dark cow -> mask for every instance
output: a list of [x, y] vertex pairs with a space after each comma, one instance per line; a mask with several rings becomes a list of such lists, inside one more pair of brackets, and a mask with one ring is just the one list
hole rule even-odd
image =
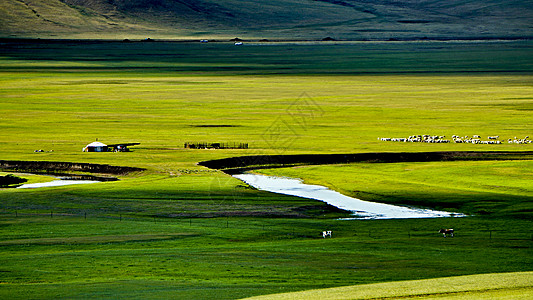
[[448, 233], [452, 238], [454, 235], [454, 229], [441, 229], [440, 228], [439, 233], [442, 233], [444, 237], [447, 237]]

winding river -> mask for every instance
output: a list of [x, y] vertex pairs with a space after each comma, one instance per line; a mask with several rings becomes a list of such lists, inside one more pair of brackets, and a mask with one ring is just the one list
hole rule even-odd
[[[316, 185], [304, 184], [302, 180], [293, 178], [269, 176], [265, 175], [245, 173], [233, 175], [233, 177], [237, 178], [251, 186], [257, 189], [276, 193], [318, 200], [322, 201], [339, 208], [353, 212], [353, 219], [389, 219], [412, 218], [464, 217], [464, 214], [453, 213], [428, 209], [415, 208], [365, 201], [344, 195], [338, 192], [329, 189], [323, 186]], [[82, 176], [73, 177], [56, 177], [57, 180], [42, 183], [24, 184], [17, 187], [19, 189], [27, 189], [82, 184], [89, 184], [112, 180], [116, 180], [116, 178], [98, 178], [91, 176]]]
[[277, 177], [255, 174], [238, 174], [233, 176], [254, 187], [260, 190], [312, 199], [316, 199], [345, 210], [352, 211], [354, 215], [354, 219], [384, 219], [417, 218], [459, 217], [466, 216], [463, 214], [459, 214], [442, 211], [406, 207], [366, 201], [350, 197], [329, 189], [323, 186], [305, 184], [299, 179]]

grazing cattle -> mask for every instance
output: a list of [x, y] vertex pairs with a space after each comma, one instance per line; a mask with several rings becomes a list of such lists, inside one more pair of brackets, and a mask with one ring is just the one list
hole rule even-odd
[[332, 232], [330, 231], [323, 231], [323, 238], [326, 238], [328, 235], [331, 239], [332, 235]]
[[447, 237], [447, 233], [448, 234], [452, 237], [454, 236], [454, 229], [441, 229], [440, 228], [439, 233], [442, 233], [444, 237]]

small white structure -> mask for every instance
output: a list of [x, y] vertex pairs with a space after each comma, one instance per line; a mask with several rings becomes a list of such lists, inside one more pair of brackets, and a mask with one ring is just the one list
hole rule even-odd
[[85, 147], [84, 147], [82, 151], [85, 152], [107, 152], [109, 148], [107, 147], [109, 146], [100, 142], [94, 142], [89, 144]]
[[92, 143], [91, 143], [82, 149], [83, 152], [128, 152], [131, 150], [127, 147], [130, 146], [138, 145], [141, 144], [136, 142], [132, 143], [128, 143], [112, 144], [107, 145], [97, 141]]

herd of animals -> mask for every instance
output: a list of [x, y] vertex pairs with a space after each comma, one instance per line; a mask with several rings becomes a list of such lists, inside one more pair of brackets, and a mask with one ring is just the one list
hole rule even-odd
[[[464, 136], [453, 135], [451, 140], [446, 138], [446, 136], [434, 135], [415, 135], [405, 138], [377, 138], [381, 141], [404, 142], [433, 143], [449, 143], [453, 142], [456, 143], [479, 144], [500, 144], [504, 143], [499, 136], [488, 136], [487, 139], [482, 139], [480, 135]], [[522, 138], [515, 137], [507, 139], [507, 143], [512, 144], [529, 144], [533, 143], [533, 140], [529, 139], [529, 136]]]

